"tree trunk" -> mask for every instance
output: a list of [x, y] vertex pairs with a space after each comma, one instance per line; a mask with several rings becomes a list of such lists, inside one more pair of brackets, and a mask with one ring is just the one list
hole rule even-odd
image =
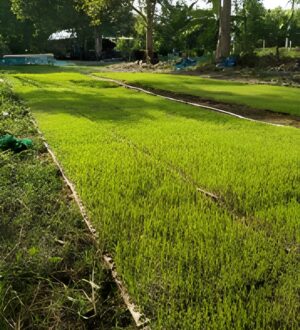
[[98, 62], [101, 58], [102, 54], [102, 36], [96, 28], [95, 30], [95, 53], [96, 59]]
[[223, 0], [223, 4], [221, 4], [220, 9], [220, 20], [219, 33], [216, 54], [216, 60], [217, 62], [224, 58], [228, 57], [230, 55], [231, 39], [231, 0]]
[[83, 50], [82, 59], [87, 60], [88, 58], [88, 41], [85, 37], [83, 45]]
[[154, 58], [153, 43], [153, 28], [151, 24], [149, 24], [147, 25], [146, 36], [146, 51], [147, 63], [153, 63]]
[[152, 63], [153, 65], [154, 60], [154, 56], [153, 37], [154, 17], [156, 4], [156, 0], [147, 0], [146, 9], [146, 18], [147, 22], [146, 27], [146, 51], [147, 63]]
[[244, 30], [243, 43], [242, 50], [245, 52], [247, 52], [247, 44], [248, 44], [247, 40], [248, 26], [247, 27], [248, 23], [248, 20], [246, 10], [246, 5], [244, 1], [243, 8], [243, 14], [244, 26]]

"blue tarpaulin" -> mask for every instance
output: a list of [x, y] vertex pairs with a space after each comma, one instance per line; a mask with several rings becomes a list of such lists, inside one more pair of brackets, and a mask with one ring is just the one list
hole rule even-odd
[[197, 64], [197, 60], [189, 58], [183, 58], [180, 62], [176, 63], [175, 66], [177, 70], [183, 69], [190, 66], [195, 66]]
[[219, 63], [215, 66], [218, 68], [225, 68], [232, 67], [236, 66], [236, 58], [232, 56], [228, 57], [222, 60], [223, 61]]

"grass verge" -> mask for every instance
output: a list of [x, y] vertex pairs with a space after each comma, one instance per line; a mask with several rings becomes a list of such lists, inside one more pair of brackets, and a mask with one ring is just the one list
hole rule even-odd
[[100, 264], [101, 252], [94, 246], [90, 235], [85, 228], [79, 211], [65, 187], [58, 170], [54, 165], [30, 120], [30, 115], [27, 109], [13, 94], [7, 84], [0, 82], [0, 135], [9, 132], [19, 137], [31, 137], [34, 142], [34, 148], [17, 154], [8, 151], [0, 153], [0, 324], [0, 329], [116, 329], [131, 328], [131, 319], [123, 305], [116, 288], [109, 274]]

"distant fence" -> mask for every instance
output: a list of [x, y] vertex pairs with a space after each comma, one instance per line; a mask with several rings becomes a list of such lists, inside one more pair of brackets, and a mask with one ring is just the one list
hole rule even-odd
[[25, 54], [23, 55], [6, 55], [1, 59], [0, 60], [0, 65], [6, 66], [23, 65], [54, 65], [55, 61], [54, 55], [52, 54]]

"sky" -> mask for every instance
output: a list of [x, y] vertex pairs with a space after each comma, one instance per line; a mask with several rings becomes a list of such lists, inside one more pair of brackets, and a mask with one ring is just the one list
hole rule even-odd
[[269, 9], [270, 7], [270, 9], [280, 6], [284, 8], [287, 6], [288, 1], [286, 0], [265, 0], [264, 1], [263, 0], [265, 7]]

